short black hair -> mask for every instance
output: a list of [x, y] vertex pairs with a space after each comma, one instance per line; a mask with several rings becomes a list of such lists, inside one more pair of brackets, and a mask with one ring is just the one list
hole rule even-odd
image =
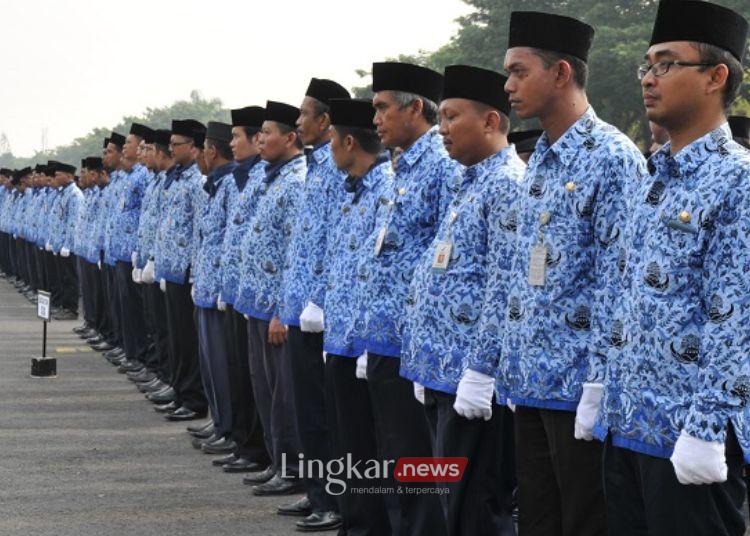
[[[723, 94], [723, 103], [725, 110], [729, 109], [737, 97], [743, 78], [743, 69], [741, 63], [728, 51], [714, 45], [703, 43], [693, 42], [692, 45], [698, 50], [701, 63], [707, 63], [713, 65], [725, 64], [729, 71]], [[711, 67], [701, 67], [704, 71]]]
[[171, 157], [172, 156], [170, 148], [168, 146], [160, 144], [161, 143], [154, 143], [154, 147], [156, 152], [160, 152], [164, 154], [169, 157]]
[[228, 142], [221, 140], [209, 139], [207, 138], [205, 142], [207, 146], [215, 148], [220, 156], [225, 159], [230, 161], [234, 159], [234, 157], [230, 146]]
[[366, 129], [354, 127], [342, 126], [334, 126], [339, 135], [343, 138], [350, 135], [354, 138], [363, 150], [369, 154], [374, 155], [380, 154], [383, 150], [383, 145], [376, 131], [370, 129]]
[[299, 149], [303, 149], [304, 145], [299, 135], [296, 130], [296, 128], [286, 124], [278, 122], [275, 122], [279, 129], [282, 135], [285, 135], [291, 132], [295, 132], [296, 140], [295, 146]]
[[479, 114], [483, 114], [491, 110], [497, 111], [500, 117], [500, 132], [507, 136], [510, 130], [510, 120], [508, 116], [504, 113], [498, 109], [481, 102], [475, 101], [471, 101]]
[[259, 133], [261, 129], [259, 127], [243, 126], [239, 128], [242, 128], [245, 133], [247, 138], [250, 139], [258, 133]]
[[581, 89], [585, 89], [587, 84], [588, 74], [588, 64], [581, 59], [571, 55], [553, 51], [533, 48], [533, 52], [541, 59], [545, 69], [548, 69], [558, 61], [564, 61], [570, 64], [573, 75], [573, 82]]

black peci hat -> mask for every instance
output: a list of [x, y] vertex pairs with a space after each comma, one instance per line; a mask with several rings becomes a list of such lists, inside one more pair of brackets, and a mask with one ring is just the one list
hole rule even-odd
[[523, 11], [511, 12], [508, 45], [508, 49], [518, 47], [528, 47], [556, 52], [576, 57], [586, 62], [595, 32], [591, 26], [571, 17], [541, 12]]
[[331, 124], [335, 126], [349, 127], [370, 130], [376, 130], [373, 121], [375, 110], [370, 100], [354, 99], [344, 98], [346, 99], [331, 99], [330, 104]]
[[373, 63], [372, 70], [373, 81], [372, 86], [373, 93], [386, 90], [412, 93], [423, 97], [436, 103], [440, 101], [443, 89], [443, 76], [439, 73], [425, 67], [406, 63], [392, 62]]
[[498, 110], [506, 115], [510, 114], [510, 105], [507, 94], [504, 89], [507, 77], [494, 71], [466, 65], [452, 65], [445, 68], [444, 77], [444, 86], [442, 99], [459, 98], [480, 102]]

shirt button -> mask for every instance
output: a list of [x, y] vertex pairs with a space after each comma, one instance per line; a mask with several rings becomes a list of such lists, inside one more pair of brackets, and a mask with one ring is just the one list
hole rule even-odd
[[568, 193], [569, 192], [573, 192], [576, 188], [576, 184], [572, 181], [570, 181], [566, 183], [565, 187]]
[[679, 215], [679, 218], [682, 223], [688, 223], [691, 221], [691, 217], [690, 213], [686, 211], [682, 211]]

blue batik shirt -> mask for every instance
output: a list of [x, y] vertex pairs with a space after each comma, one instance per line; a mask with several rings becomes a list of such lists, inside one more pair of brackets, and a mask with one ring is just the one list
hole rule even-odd
[[668, 143], [653, 156], [650, 162], [653, 174], [640, 181], [630, 207], [631, 214], [617, 263], [623, 275], [609, 342], [604, 380], [605, 392], [594, 435], [603, 440], [611, 432], [613, 444], [653, 456], [668, 458], [681, 431], [704, 441], [725, 442], [728, 424], [732, 423], [746, 459], [750, 462], [750, 419], [748, 404], [750, 397], [750, 343], [745, 336], [750, 320], [750, 154], [733, 141], [727, 123], [671, 155]]
[[230, 204], [229, 212], [230, 216], [227, 222], [223, 246], [222, 261], [222, 301], [230, 305], [235, 303], [241, 277], [241, 247], [242, 241], [249, 227], [252, 215], [258, 198], [254, 194], [259, 184], [263, 183], [266, 163], [258, 155], [238, 162], [232, 173], [235, 186], [230, 192], [229, 200]]
[[[582, 389], [591, 369], [601, 370], [613, 305], [617, 298], [617, 261], [622, 228], [626, 218], [624, 189], [646, 172], [645, 160], [634, 144], [622, 133], [599, 119], [590, 107], [552, 146], [545, 133], [541, 136], [530, 160], [521, 189], [518, 213], [517, 248], [510, 274], [505, 327], [497, 338], [490, 337], [485, 341], [499, 357], [498, 400], [510, 398], [514, 403], [527, 406], [575, 411]], [[546, 255], [542, 260], [545, 271], [543, 285], [529, 284], [529, 268], [532, 248], [546, 246]], [[499, 331], [490, 325], [488, 331]]]
[[[392, 191], [386, 197], [386, 201], [379, 207], [376, 225], [366, 247], [372, 252], [364, 261], [358, 272], [368, 280], [363, 291], [367, 310], [363, 345], [370, 352], [391, 357], [400, 358], [404, 308], [413, 271], [421, 255], [432, 241], [450, 199], [451, 192], [458, 184], [461, 166], [449, 157], [443, 146], [442, 138], [434, 126], [398, 157]], [[374, 253], [382, 232], [384, 234], [379, 253]]]
[[87, 188], [81, 191], [83, 196], [83, 201], [79, 215], [79, 221], [76, 227], [74, 238], [73, 253], [80, 258], [86, 258], [87, 242], [90, 236], [90, 225], [88, 220], [88, 216], [91, 206], [91, 201], [93, 188]]
[[100, 259], [100, 246], [99, 239], [101, 232], [97, 226], [100, 219], [103, 191], [99, 186], [93, 186], [85, 190], [88, 194], [85, 217], [83, 243], [84, 245], [82, 255], [85, 260], [92, 264], [96, 264]]
[[52, 208], [59, 193], [56, 188], [46, 187], [43, 189], [45, 190], [40, 213], [37, 217], [37, 238], [36, 245], [41, 248], [45, 248], [46, 244], [49, 240], [50, 236], [49, 230], [51, 221], [53, 216], [52, 212]]
[[[484, 335], [479, 328], [488, 282], [488, 273], [497, 270], [497, 264], [508, 263], [514, 252], [515, 235], [513, 205], [517, 201], [520, 185], [526, 167], [512, 145], [490, 157], [464, 170], [461, 184], [451, 203], [435, 237], [415, 268], [407, 303], [407, 318], [401, 362], [401, 376], [432, 389], [454, 394], [464, 370], [469, 368], [494, 377], [497, 370], [497, 360], [477, 359], [477, 342]], [[447, 268], [434, 267], [438, 250], [446, 244], [451, 244]], [[505, 301], [502, 293], [493, 292], [494, 307], [503, 309]]]
[[367, 248], [367, 241], [375, 226], [377, 209], [381, 203], [392, 191], [393, 170], [387, 155], [378, 159], [375, 164], [367, 173], [357, 180], [350, 178], [341, 181], [339, 187], [345, 195], [337, 209], [340, 214], [336, 226], [331, 229], [327, 243], [326, 263], [328, 267], [328, 281], [324, 304], [319, 304], [325, 312], [324, 350], [330, 354], [347, 357], [357, 357], [363, 353], [364, 312], [365, 308], [361, 290], [366, 281], [358, 278], [358, 268], [373, 252]]
[[121, 170], [117, 194], [112, 209], [112, 228], [110, 240], [111, 256], [117, 261], [130, 263], [132, 259], [132, 253], [137, 251], [138, 241], [138, 231], [142, 200], [150, 173], [146, 167], [140, 164], [135, 164], [129, 171]]
[[123, 172], [120, 170], [115, 170], [110, 173], [109, 180], [109, 185], [105, 192], [105, 199], [104, 208], [105, 214], [103, 221], [105, 226], [104, 241], [104, 262], [108, 265], [115, 266], [117, 259], [114, 254], [113, 241], [117, 232], [115, 228], [116, 215], [119, 210], [119, 206], [120, 192], [123, 186]]
[[138, 268], [143, 269], [147, 261], [154, 257], [156, 234], [160, 219], [166, 212], [166, 207], [164, 204], [164, 187], [166, 180], [166, 171], [161, 171], [156, 174], [152, 174], [147, 184], [144, 194], [141, 207], [141, 212], [138, 229]]
[[237, 164], [230, 162], [215, 169], [210, 175], [204, 186], [208, 197], [200, 221], [199, 233], [200, 243], [194, 275], [194, 302], [196, 306], [203, 308], [216, 308], [217, 300], [222, 288], [222, 264], [223, 242], [233, 199], [236, 199], [236, 186], [232, 171]]
[[186, 167], [177, 165], [167, 177], [164, 199], [166, 213], [162, 218], [157, 231], [155, 253], [155, 271], [157, 280], [163, 279], [178, 284], [186, 284], [189, 279], [189, 271], [195, 263], [199, 240], [198, 234], [200, 217], [206, 197], [203, 187], [204, 178], [195, 162]]
[[56, 213], [54, 217], [55, 226], [51, 228], [53, 229], [50, 240], [54, 252], [59, 252], [63, 247], [72, 251], [76, 227], [79, 222], [84, 200], [82, 192], [73, 181], [62, 189], [57, 203], [54, 209]]
[[299, 317], [307, 303], [311, 301], [321, 307], [325, 299], [325, 291], [328, 271], [325, 260], [327, 237], [329, 231], [334, 225], [344, 192], [342, 185], [345, 176], [337, 168], [332, 156], [329, 141], [315, 148], [307, 159], [308, 164], [307, 173], [289, 248], [289, 269], [285, 272], [282, 290], [281, 321], [286, 325], [299, 326]]
[[304, 183], [306, 164], [304, 155], [301, 154], [284, 163], [267, 164], [264, 178], [251, 195], [257, 197], [256, 205], [250, 220], [249, 227], [241, 245], [241, 263], [239, 288], [234, 308], [241, 313], [258, 319], [268, 321], [275, 317], [279, 317], [281, 281], [288, 266], [288, 251], [292, 230], [298, 209], [299, 200]]
[[107, 227], [109, 219], [109, 203], [111, 195], [112, 186], [110, 182], [100, 187], [100, 194], [95, 226], [96, 232], [94, 245], [100, 258], [103, 259], [104, 255], [107, 232]]

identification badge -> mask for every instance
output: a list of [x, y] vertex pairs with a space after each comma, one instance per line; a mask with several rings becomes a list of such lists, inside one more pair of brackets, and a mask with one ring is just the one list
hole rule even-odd
[[440, 242], [436, 248], [432, 267], [434, 271], [444, 272], [448, 267], [450, 261], [452, 249], [452, 242]]
[[529, 264], [528, 284], [532, 286], [545, 286], [545, 278], [546, 262], [548, 250], [546, 246], [542, 245], [532, 246]]
[[125, 200], [123, 199], [120, 204], [120, 208], [123, 209], [125, 208]]
[[382, 248], [387, 232], [387, 226], [383, 226], [380, 230], [377, 237], [374, 249], [375, 256], [378, 256]]

